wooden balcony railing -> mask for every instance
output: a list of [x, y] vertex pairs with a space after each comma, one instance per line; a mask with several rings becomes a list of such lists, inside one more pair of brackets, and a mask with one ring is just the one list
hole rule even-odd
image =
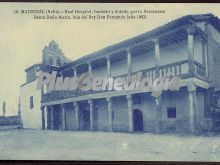
[[[186, 60], [181, 61], [177, 62], [164, 65], [160, 66], [160, 70], [159, 68], [160, 73], [160, 77], [165, 77], [174, 76], [178, 76], [182, 77], [184, 75], [188, 74], [189, 70], [188, 71], [189, 66], [188, 68], [188, 61]], [[148, 77], [153, 79], [157, 78], [155, 76], [155, 68], [153, 68], [155, 67], [144, 70], [138, 71], [141, 72], [142, 72], [144, 77]], [[131, 74], [135, 74], [138, 72], [135, 72]]]
[[206, 76], [206, 71], [205, 66], [196, 61], [194, 62], [195, 64], [195, 74], [199, 76], [203, 76], [201, 77]]
[[[165, 65], [160, 66], [160, 77], [175, 76], [179, 76], [183, 79], [184, 78], [190, 77], [189, 70], [188, 60], [183, 60], [183, 61], [172, 63]], [[67, 90], [69, 91], [53, 91], [49, 93], [44, 94], [41, 101], [44, 103], [45, 102], [59, 100], [63, 99], [68, 98], [94, 93], [98, 93], [98, 92], [92, 91], [85, 91], [87, 92], [81, 91], [71, 91]], [[195, 75], [202, 77], [204, 77], [206, 76], [205, 67], [201, 64], [197, 62], [195, 62]], [[138, 72], [140, 72], [142, 72], [144, 77], [148, 77], [153, 79], [151, 80], [155, 79], [155, 68], [151, 68], [139, 71]], [[128, 75], [126, 74], [118, 76], [112, 78], [115, 79], [119, 77], [125, 77]], [[134, 73], [131, 74], [136, 74], [137, 72], [132, 72]], [[99, 92], [103, 92], [104, 91], [99, 91]]]

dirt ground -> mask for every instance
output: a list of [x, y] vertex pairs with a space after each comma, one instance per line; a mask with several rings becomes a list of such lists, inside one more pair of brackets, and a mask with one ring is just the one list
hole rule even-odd
[[0, 159], [33, 160], [139, 160], [158, 161], [162, 160], [167, 161], [220, 161], [220, 136], [207, 137], [203, 136], [197, 136], [159, 135], [149, 133], [135, 134], [120, 133], [98, 132], [85, 132], [63, 131], [36, 130], [20, 129], [14, 129], [12, 130], [0, 130]]

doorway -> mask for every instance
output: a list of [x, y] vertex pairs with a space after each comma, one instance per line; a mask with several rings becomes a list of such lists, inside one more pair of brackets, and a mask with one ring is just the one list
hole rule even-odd
[[83, 110], [82, 113], [82, 130], [90, 130], [90, 111], [88, 110]]
[[133, 109], [133, 117], [134, 131], [143, 131], [143, 117], [142, 113], [139, 109], [135, 109], [134, 111]]
[[54, 130], [60, 130], [62, 126], [61, 115], [61, 109], [59, 107], [55, 107], [53, 111], [51, 111], [55, 114], [53, 114], [54, 118], [53, 122], [54, 128]]

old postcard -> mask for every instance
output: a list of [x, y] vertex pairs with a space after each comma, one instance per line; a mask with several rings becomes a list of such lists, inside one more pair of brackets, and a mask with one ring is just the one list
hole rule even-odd
[[81, 160], [134, 161], [138, 160], [151, 161], [220, 161], [220, 46], [220, 4], [165, 4], [125, 3], [121, 4], [77, 3], [0, 3], [0, 64], [1, 68], [0, 97], [1, 110], [0, 123], [0, 160]]

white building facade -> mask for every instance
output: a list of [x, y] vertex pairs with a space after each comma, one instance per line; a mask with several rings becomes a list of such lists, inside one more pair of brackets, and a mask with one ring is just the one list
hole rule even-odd
[[20, 86], [20, 91], [21, 109], [22, 113], [21, 114], [21, 118], [23, 122], [23, 127], [26, 128], [37, 129], [41, 129], [42, 124], [41, 121], [41, 112], [39, 112], [39, 110], [41, 106], [41, 91], [37, 90], [36, 89], [37, 82], [39, 73], [41, 72], [40, 69], [41, 64], [36, 64], [26, 69], [27, 76], [26, 83]]
[[[200, 15], [186, 16], [178, 19], [158, 28], [91, 54], [74, 61], [70, 62], [65, 59], [63, 55], [58, 55], [43, 53], [42, 71], [51, 73], [52, 71], [56, 71], [64, 77], [79, 76], [84, 73], [89, 72], [96, 76], [106, 76], [116, 78], [141, 72], [147, 77], [154, 79], [158, 77], [175, 76], [180, 76], [183, 82], [179, 91], [163, 91], [162, 95], [158, 97], [153, 97], [150, 92], [136, 91], [116, 91], [94, 92], [66, 91], [56, 91], [48, 92], [42, 89], [41, 98], [41, 110], [37, 109], [41, 114], [42, 128], [56, 130], [69, 130], [112, 131], [133, 132], [137, 131], [146, 132], [155, 132], [159, 133], [168, 132], [189, 132], [194, 133], [206, 131], [217, 131], [220, 127], [219, 107], [218, 103], [219, 97], [220, 78], [218, 74], [220, 59], [218, 52], [220, 52], [220, 24], [219, 19], [210, 14], [205, 15]], [[52, 42], [48, 45], [54, 46], [54, 50], [59, 50], [57, 43]]]

